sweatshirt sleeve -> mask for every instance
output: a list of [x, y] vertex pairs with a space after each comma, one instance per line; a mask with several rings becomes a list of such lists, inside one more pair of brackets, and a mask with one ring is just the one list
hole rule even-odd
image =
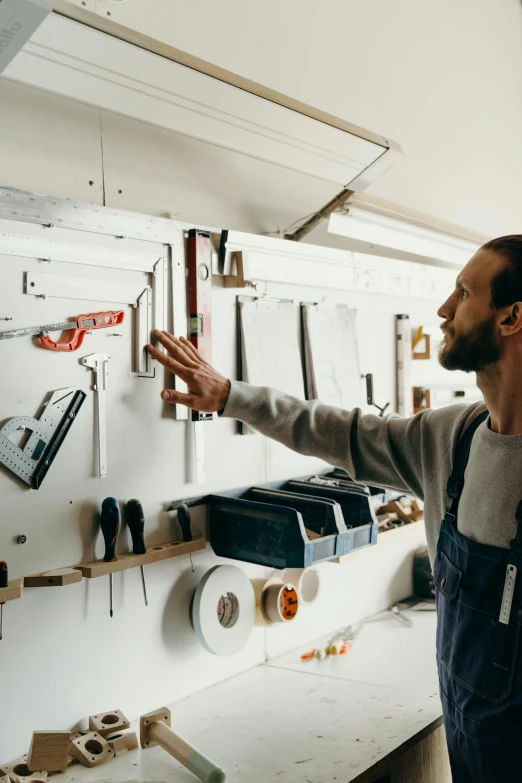
[[263, 434], [302, 454], [316, 457], [345, 470], [357, 482], [412, 492], [423, 500], [425, 487], [436, 475], [443, 458], [451, 447], [455, 437], [471, 406], [456, 405], [437, 410], [423, 411], [408, 419], [393, 415], [383, 418], [373, 415], [363, 415], [359, 408], [348, 411], [324, 404], [319, 401], [303, 401], [267, 387], [258, 387], [232, 380], [230, 394], [222, 416], [245, 422]]

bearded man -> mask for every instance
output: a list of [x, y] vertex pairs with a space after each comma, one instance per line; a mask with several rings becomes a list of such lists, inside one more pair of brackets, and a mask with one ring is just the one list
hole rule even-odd
[[204, 361], [189, 341], [160, 332], [155, 335], [168, 354], [149, 346], [150, 354], [188, 385], [187, 394], [165, 389], [162, 399], [242, 421], [299, 453], [315, 456], [347, 471], [354, 481], [409, 492], [424, 500], [426, 533], [436, 589], [437, 617], [437, 661], [445, 727], [454, 783], [493, 783], [522, 779], [522, 575], [518, 575], [522, 567], [522, 234], [495, 239], [482, 247], [459, 274], [454, 291], [439, 309], [444, 337], [439, 353], [440, 364], [447, 369], [474, 372], [485, 402], [423, 411], [411, 418], [364, 416], [358, 408], [349, 412], [314, 401], [304, 402], [274, 390], [227, 380]]

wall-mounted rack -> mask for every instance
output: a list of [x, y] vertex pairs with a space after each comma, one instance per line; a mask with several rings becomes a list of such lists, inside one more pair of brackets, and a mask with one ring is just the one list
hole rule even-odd
[[2, 604], [12, 600], [15, 600], [21, 598], [22, 591], [23, 587], [23, 578], [17, 578], [9, 581], [7, 588], [0, 588], [0, 604]]
[[[353, 482], [344, 471], [335, 470], [318, 477], [305, 477], [299, 481], [282, 481], [234, 490], [172, 502], [167, 511], [179, 511], [181, 507], [208, 506], [210, 544], [216, 555], [281, 569], [289, 567], [307, 567], [319, 562], [335, 559], [361, 548], [376, 544], [378, 528], [375, 509], [398, 495], [380, 488], [370, 488]], [[318, 497], [339, 507], [335, 525], [321, 533], [321, 513], [318, 509]], [[286, 503], [277, 502], [282, 493], [274, 492], [272, 502], [256, 502], [253, 493], [265, 490], [282, 490]], [[297, 496], [292, 503], [292, 492]], [[300, 484], [296, 489], [291, 484]]]
[[196, 536], [189, 542], [180, 541], [164, 543], [148, 548], [144, 555], [135, 555], [131, 553], [122, 554], [117, 561], [107, 562], [99, 560], [83, 563], [73, 566], [86, 578], [91, 579], [153, 563], [188, 554], [205, 549], [207, 539], [203, 536]]

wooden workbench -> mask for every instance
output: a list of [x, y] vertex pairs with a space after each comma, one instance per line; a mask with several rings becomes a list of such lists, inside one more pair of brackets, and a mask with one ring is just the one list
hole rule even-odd
[[[172, 727], [227, 771], [227, 780], [249, 783], [398, 783], [447, 783], [451, 780], [445, 748], [435, 664], [435, 612], [408, 611], [414, 626], [406, 628], [388, 614], [365, 625], [348, 655], [301, 662], [302, 649], [273, 660], [172, 705]], [[54, 780], [98, 783], [151, 783], [156, 782], [193, 783], [196, 779], [159, 748], [132, 751], [93, 771], [76, 766]]]

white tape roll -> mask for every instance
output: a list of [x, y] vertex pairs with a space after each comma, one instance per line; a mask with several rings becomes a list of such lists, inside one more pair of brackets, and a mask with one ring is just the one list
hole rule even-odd
[[313, 568], [301, 569], [296, 568], [286, 570], [283, 575], [284, 581], [295, 585], [297, 589], [299, 600], [304, 605], [310, 605], [316, 601], [319, 595], [320, 589], [320, 578], [319, 571]]
[[212, 654], [222, 656], [234, 655], [245, 645], [255, 624], [256, 605], [254, 592], [251, 582], [243, 571], [236, 566], [222, 565], [211, 569], [205, 574], [197, 588], [194, 598], [192, 612], [193, 625], [199, 641]]
[[268, 580], [258, 579], [251, 580], [256, 598], [256, 626], [273, 626], [292, 621], [298, 612], [299, 601], [296, 589], [292, 584], [285, 583], [277, 577], [272, 577]]

